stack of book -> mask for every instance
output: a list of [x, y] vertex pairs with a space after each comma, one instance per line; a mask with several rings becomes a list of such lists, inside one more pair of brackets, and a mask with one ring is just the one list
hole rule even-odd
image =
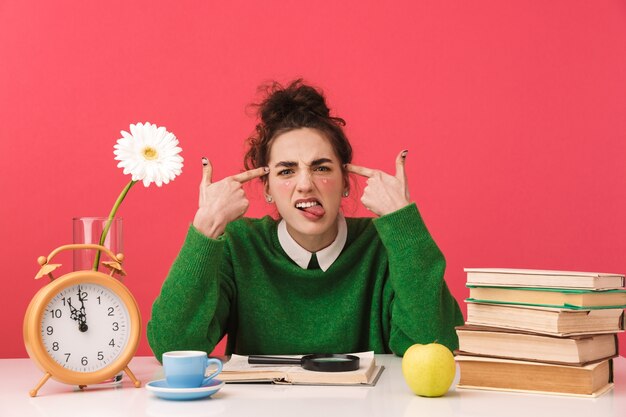
[[515, 391], [588, 396], [597, 396], [611, 389], [613, 382], [612, 358], [619, 355], [617, 333], [624, 330], [624, 309], [626, 305], [626, 290], [624, 286], [624, 275], [561, 271], [522, 270], [517, 269], [465, 268], [470, 295], [467, 301], [467, 320], [465, 325], [457, 327], [459, 343], [456, 359], [461, 372], [458, 388]]

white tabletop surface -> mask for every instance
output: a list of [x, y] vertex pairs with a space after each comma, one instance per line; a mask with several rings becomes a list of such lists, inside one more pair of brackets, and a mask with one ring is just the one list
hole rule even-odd
[[[401, 374], [401, 358], [390, 355], [376, 355], [377, 362], [386, 368], [375, 387], [344, 387], [290, 386], [266, 384], [228, 384], [211, 398], [192, 401], [169, 401], [156, 398], [144, 388], [134, 388], [126, 376], [120, 388], [88, 388], [84, 391], [50, 380], [41, 388], [37, 397], [31, 398], [28, 393], [38, 382], [42, 374], [29, 359], [0, 359], [0, 416], [92, 417], [161, 416], [191, 417], [220, 416], [270, 416], [313, 417], [348, 416], [425, 416], [536, 417], [543, 416], [558, 417], [626, 416], [626, 358], [620, 357], [615, 360], [615, 388], [599, 398], [588, 398], [486, 391], [455, 390], [454, 385], [443, 398], [424, 398], [415, 396], [406, 385]], [[153, 357], [135, 357], [129, 367], [143, 383], [162, 378], [162, 368]]]

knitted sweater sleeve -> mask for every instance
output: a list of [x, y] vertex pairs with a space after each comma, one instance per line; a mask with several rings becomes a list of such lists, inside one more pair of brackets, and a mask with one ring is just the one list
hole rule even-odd
[[225, 241], [212, 239], [205, 236], [192, 226], [190, 226], [184, 243], [166, 278], [159, 295], [153, 304], [151, 318], [147, 326], [147, 335], [150, 346], [157, 359], [161, 360], [163, 352], [174, 350], [200, 350], [210, 353], [226, 332], [231, 301], [234, 297], [234, 286], [231, 279], [222, 272], [226, 249]]
[[391, 286], [389, 303], [389, 347], [395, 354], [402, 356], [409, 347], [416, 343], [425, 344], [437, 341], [452, 350], [458, 349], [458, 340], [454, 327], [463, 324], [463, 317], [458, 304], [451, 294], [444, 280], [445, 260], [443, 255], [429, 233], [414, 203], [399, 210], [374, 220], [374, 224], [388, 254], [389, 266], [389, 278], [386, 285]]

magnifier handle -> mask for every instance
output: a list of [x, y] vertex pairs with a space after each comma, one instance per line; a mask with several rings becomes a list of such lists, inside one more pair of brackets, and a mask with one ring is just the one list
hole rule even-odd
[[273, 357], [274, 356], [262, 356], [252, 355], [248, 357], [248, 364], [266, 364], [289, 365], [301, 365], [303, 361], [299, 358]]

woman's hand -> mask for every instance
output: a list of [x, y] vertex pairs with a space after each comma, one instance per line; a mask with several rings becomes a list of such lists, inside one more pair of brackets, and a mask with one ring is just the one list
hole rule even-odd
[[208, 237], [216, 238], [222, 234], [228, 223], [243, 216], [249, 207], [249, 202], [242, 187], [245, 182], [265, 175], [270, 171], [266, 166], [247, 171], [228, 177], [216, 182], [212, 183], [212, 166], [208, 158], [203, 158], [203, 177], [200, 184], [199, 197], [199, 206], [193, 221], [193, 226]]
[[396, 172], [395, 176], [390, 175], [382, 171], [354, 165], [347, 164], [346, 169], [351, 172], [368, 178], [367, 185], [364, 189], [361, 201], [367, 209], [379, 216], [385, 215], [407, 206], [410, 202], [407, 180], [404, 166], [406, 157], [408, 151], [404, 150], [396, 157]]

